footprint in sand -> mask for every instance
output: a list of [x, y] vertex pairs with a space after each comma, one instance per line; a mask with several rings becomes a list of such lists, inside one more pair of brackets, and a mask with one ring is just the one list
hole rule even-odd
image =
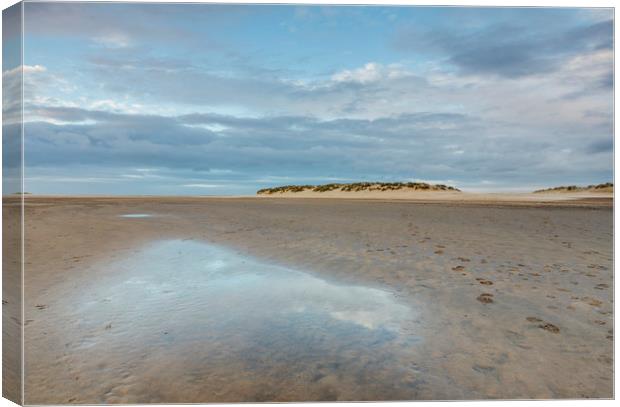
[[492, 366], [481, 365], [475, 364], [472, 368], [473, 370], [478, 372], [481, 373], [489, 375], [489, 374], [493, 374], [496, 372], [496, 368]]
[[43, 304], [37, 304], [35, 307], [40, 310], [43, 310], [47, 308], [47, 305]]
[[555, 290], [562, 292], [571, 292], [570, 290], [563, 288], [558, 288]]
[[494, 302], [493, 298], [493, 294], [488, 293], [484, 293], [480, 295], [477, 298], [478, 301], [485, 304], [492, 303]]
[[493, 285], [493, 283], [492, 281], [481, 278], [476, 278], [476, 279], [480, 284], [485, 285]]
[[437, 250], [433, 253], [439, 255], [440, 255], [444, 253], [444, 251], [442, 250]]
[[588, 297], [583, 297], [581, 300], [586, 302], [588, 304], [595, 307], [600, 307], [603, 303], [603, 302], [597, 299], [592, 298]]
[[539, 328], [543, 329], [552, 333], [559, 333], [560, 329], [556, 326], [553, 324], [546, 322], [541, 319], [537, 317], [526, 317], [526, 321], [534, 323], [539, 323], [538, 326]]
[[609, 288], [609, 285], [607, 284], [602, 283], [597, 285], [593, 288], [600, 290], [601, 290]]
[[539, 327], [547, 331], [554, 333], [559, 333], [560, 331], [560, 329], [556, 326], [550, 323], [543, 323], [545, 324], [540, 324]]
[[459, 266], [461, 265], [457, 266], [456, 266], [451, 269], [454, 271], [462, 271], [466, 268], [463, 266]]

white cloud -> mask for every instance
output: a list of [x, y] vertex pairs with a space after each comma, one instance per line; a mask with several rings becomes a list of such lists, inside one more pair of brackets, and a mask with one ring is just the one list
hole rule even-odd
[[46, 66], [38, 65], [21, 65], [9, 70], [3, 71], [2, 75], [3, 87], [3, 120], [5, 124], [18, 122], [21, 121], [22, 97], [22, 90], [24, 93], [24, 102], [37, 96], [32, 91], [32, 84], [37, 81], [37, 75], [47, 72]]
[[93, 38], [94, 42], [102, 46], [109, 48], [125, 48], [131, 46], [132, 42], [128, 35], [123, 33], [117, 32], [115, 33], [108, 33], [104, 35], [98, 36]]
[[363, 84], [380, 81], [386, 79], [392, 79], [404, 77], [411, 74], [405, 70], [398, 64], [383, 65], [375, 62], [369, 62], [362, 67], [351, 70], [343, 70], [338, 72], [331, 77], [332, 80], [336, 82], [357, 82]]
[[9, 70], [3, 71], [3, 80], [10, 79], [20, 75], [23, 71], [23, 75], [35, 73], [46, 72], [47, 68], [41, 65], [21, 65]]

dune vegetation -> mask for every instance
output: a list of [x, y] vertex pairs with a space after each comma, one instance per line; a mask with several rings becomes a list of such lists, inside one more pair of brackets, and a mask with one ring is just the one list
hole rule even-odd
[[405, 189], [423, 191], [451, 191], [460, 192], [460, 190], [454, 187], [441, 184], [431, 184], [419, 182], [359, 182], [357, 183], [334, 183], [319, 185], [288, 185], [270, 188], [260, 189], [257, 194], [295, 193], [307, 191], [316, 192], [342, 191], [343, 192], [380, 191], [393, 191]]
[[562, 192], [613, 192], [613, 183], [608, 182], [596, 185], [580, 186], [573, 185], [567, 186], [561, 186], [550, 188], [538, 190], [534, 191], [534, 193], [539, 193]]

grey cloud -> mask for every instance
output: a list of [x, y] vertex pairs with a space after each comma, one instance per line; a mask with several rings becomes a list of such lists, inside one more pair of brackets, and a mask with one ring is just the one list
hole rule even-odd
[[579, 26], [568, 20], [563, 28], [555, 26], [553, 30], [548, 30], [547, 25], [552, 25], [549, 21], [542, 20], [533, 22], [523, 21], [509, 21], [473, 30], [460, 29], [456, 26], [449, 29], [443, 27], [441, 31], [422, 31], [415, 27], [405, 27], [400, 30], [395, 39], [395, 44], [399, 49], [410, 52], [440, 52], [442, 57], [465, 73], [485, 74], [493, 74], [505, 77], [517, 77], [554, 71], [569, 57], [581, 53], [603, 49], [611, 49], [613, 45], [613, 19]]
[[[203, 51], [217, 49], [224, 52], [231, 48], [224, 38], [218, 38], [204, 33], [205, 29], [236, 23], [240, 24], [240, 19], [247, 18], [247, 7], [200, 4], [162, 3], [116, 3], [76, 2], [72, 3], [62, 2], [26, 2], [25, 6], [24, 19], [29, 35], [68, 37], [78, 35], [108, 48], [145, 49], [151, 48], [154, 43], [163, 44]], [[171, 22], [182, 19], [185, 24], [175, 24]], [[122, 46], [114, 46], [113, 41], [123, 42]]]
[[[403, 115], [372, 120], [352, 119], [321, 120], [306, 116], [285, 116], [249, 118], [210, 114], [195, 114], [172, 117], [121, 114], [79, 109], [53, 108], [33, 109], [48, 118], [74, 123], [59, 125], [43, 122], [26, 123], [26, 160], [28, 171], [37, 173], [37, 168], [83, 166], [93, 165], [115, 172], [117, 168], [146, 167], [194, 173], [192, 183], [231, 182], [245, 184], [245, 189], [279, 184], [277, 176], [290, 178], [291, 182], [300, 179], [338, 178], [355, 180], [451, 179], [466, 182], [476, 179], [493, 179], [506, 185], [529, 179], [551, 182], [559, 177], [586, 178], [605, 174], [611, 166], [611, 153], [605, 151], [605, 144], [593, 145], [580, 134], [562, 135], [540, 139], [515, 136], [499, 136], [501, 129], [485, 128], [477, 118], [461, 114], [431, 112]], [[222, 126], [215, 132], [201, 126]], [[578, 166], [566, 166], [565, 162], [577, 162]], [[86, 120], [94, 120], [95, 124], [80, 124]]]
[[[28, 32], [32, 34], [70, 36], [77, 33], [92, 38], [113, 34], [123, 34], [132, 39], [146, 40], [147, 39], [172, 41], [182, 39], [184, 31], [181, 27], [173, 27], [165, 22], [165, 15], [153, 13], [154, 9], [165, 8], [165, 5], [151, 4], [147, 5], [114, 3], [66, 3], [44, 2], [25, 2], [24, 21]], [[147, 19], [139, 17], [146, 14], [153, 16], [152, 22], [144, 23]]]
[[600, 139], [589, 143], [586, 149], [588, 152], [593, 153], [612, 152], [614, 147], [613, 143], [613, 139]]
[[2, 125], [2, 162], [3, 170], [5, 171], [9, 169], [18, 169], [21, 165], [21, 123]]
[[[470, 119], [460, 115], [426, 113], [378, 120], [344, 120], [321, 121], [315, 118], [296, 116], [257, 119], [207, 114], [198, 114], [173, 117], [126, 115], [72, 108], [31, 108], [37, 115], [57, 120], [80, 122], [94, 119], [97, 124], [74, 124], [58, 125], [42, 122], [30, 122], [26, 126], [28, 161], [32, 166], [66, 162], [86, 163], [91, 162], [117, 164], [123, 161], [168, 167], [184, 167], [197, 169], [241, 167], [245, 169], [259, 169], [266, 173], [288, 169], [295, 173], [304, 171], [304, 167], [335, 172], [347, 172], [369, 165], [354, 152], [362, 152], [369, 156], [376, 156], [409, 148], [413, 144], [432, 138], [444, 139], [454, 132], [447, 130], [434, 136], [429, 128], [444, 123], [465, 123]], [[213, 132], [197, 125], [225, 125], [225, 130]], [[383, 172], [377, 163], [374, 172]], [[387, 152], [376, 152], [381, 145]]]

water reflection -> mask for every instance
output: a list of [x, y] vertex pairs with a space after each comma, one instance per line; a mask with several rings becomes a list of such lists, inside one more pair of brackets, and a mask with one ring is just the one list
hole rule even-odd
[[127, 218], [145, 218], [152, 217], [152, 215], [150, 214], [140, 213], [137, 213], [133, 214], [126, 214], [120, 215], [120, 217]]
[[215, 246], [189, 241], [173, 240], [155, 243], [134, 254], [131, 258], [101, 267], [97, 272], [100, 277], [95, 284], [83, 290], [61, 318], [74, 322], [63, 334], [71, 340], [66, 350], [79, 365], [79, 376], [93, 377], [92, 386], [81, 386], [77, 402], [179, 402], [362, 399], [410, 399], [416, 380], [407, 361], [407, 352], [419, 340], [408, 332], [414, 316], [411, 308], [395, 301], [391, 293], [373, 288], [335, 284], [302, 272], [261, 262]]

